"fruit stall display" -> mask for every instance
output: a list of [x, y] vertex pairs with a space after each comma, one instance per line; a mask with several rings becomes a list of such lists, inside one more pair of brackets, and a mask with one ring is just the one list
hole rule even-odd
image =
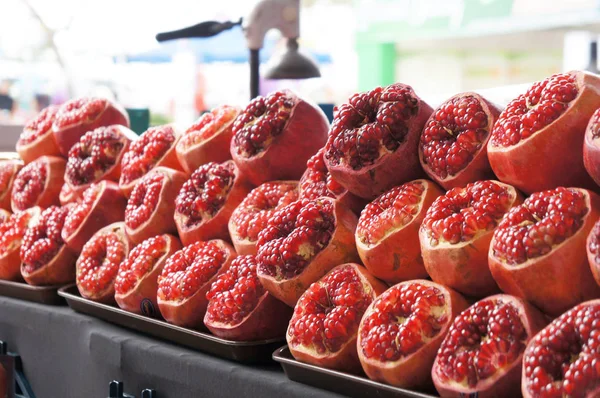
[[356, 94], [336, 109], [331, 127], [321, 109], [286, 89], [252, 100], [244, 109], [223, 105], [205, 114], [186, 130], [176, 125], [154, 126], [138, 137], [128, 127], [128, 116], [119, 105], [97, 98], [80, 98], [43, 111], [25, 127], [16, 147], [21, 159], [0, 162], [0, 278], [38, 286], [75, 283], [82, 298], [141, 314], [149, 302], [166, 322], [234, 341], [285, 340], [296, 361], [353, 374], [393, 386], [450, 397], [600, 397], [600, 149], [600, 77], [577, 71], [555, 75], [536, 83], [502, 109], [474, 92], [459, 93], [432, 110], [408, 85], [398, 83]]

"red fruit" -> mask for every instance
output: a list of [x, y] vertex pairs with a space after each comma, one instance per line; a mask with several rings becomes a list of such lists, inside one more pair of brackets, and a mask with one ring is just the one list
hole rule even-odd
[[52, 126], [59, 107], [54, 105], [50, 105], [44, 109], [26, 124], [16, 144], [16, 150], [25, 163], [29, 163], [44, 155], [49, 156], [60, 156], [60, 151], [52, 131]]
[[20, 170], [15, 178], [11, 195], [11, 205], [13, 212], [21, 211], [31, 207], [38, 206], [44, 208], [59, 204], [59, 195], [62, 185], [66, 162], [63, 158], [57, 157], [43, 156], [28, 164]]
[[82, 297], [98, 302], [110, 304], [114, 302], [115, 289], [114, 284], [118, 271], [119, 266], [128, 256], [131, 246], [127, 239], [123, 222], [117, 222], [103, 228], [96, 232], [92, 237], [84, 246], [76, 264], [76, 280], [78, 289]]
[[193, 172], [202, 165], [211, 162], [224, 162], [231, 159], [230, 146], [233, 134], [232, 130], [234, 121], [241, 110], [237, 107], [227, 105], [223, 105], [213, 109], [211, 112], [204, 113], [184, 134], [176, 145], [176, 151], [177, 157], [184, 170], [189, 174]]
[[24, 211], [15, 213], [5, 222], [0, 225], [0, 280], [9, 280], [14, 281], [22, 279], [20, 268], [21, 264], [20, 251], [22, 241], [27, 229], [36, 223], [42, 211], [39, 207], [34, 207]]
[[0, 224], [2, 224], [8, 221], [9, 220], [11, 215], [12, 215], [9, 211], [2, 209], [0, 209]]
[[598, 185], [600, 185], [600, 114], [600, 107], [594, 113], [590, 119], [586, 129], [583, 148], [583, 159], [585, 168], [588, 173], [596, 183]]
[[116, 183], [109, 181], [99, 181], [101, 182], [91, 184], [83, 193], [81, 202], [73, 205], [64, 223], [61, 235], [67, 246], [76, 253], [80, 253], [85, 243], [100, 229], [108, 225], [119, 221], [123, 221], [126, 203], [126, 200]]
[[334, 119], [325, 150], [325, 162], [333, 178], [352, 193], [363, 198], [372, 199], [393, 187], [417, 178], [423, 174], [418, 159], [418, 148], [419, 137], [426, 121], [432, 112], [432, 108], [419, 98], [410, 86], [397, 83], [386, 87], [379, 87], [367, 92], [356, 94], [350, 98], [349, 103], [340, 106]]
[[463, 187], [468, 183], [493, 178], [493, 174], [487, 156], [487, 144], [492, 128], [500, 113], [500, 109], [473, 91], [454, 95], [435, 110], [426, 123], [420, 138], [419, 151], [419, 157], [421, 165], [426, 173], [446, 190], [456, 187]]
[[429, 209], [419, 231], [419, 236], [423, 260], [427, 272], [435, 282], [443, 284], [469, 296], [482, 297], [499, 292], [488, 266], [488, 252], [494, 231], [505, 214], [513, 207], [521, 203], [522, 197], [512, 186], [491, 180], [468, 184], [465, 188], [454, 188], [436, 200]]
[[21, 266], [21, 273], [26, 282], [32, 285], [59, 285], [73, 282], [75, 278], [75, 268], [76, 254], [66, 246], [61, 236], [61, 231], [70, 210], [66, 207], [52, 206], [43, 211], [35, 223], [28, 228], [23, 238], [20, 250]]
[[175, 129], [173, 125], [163, 125], [165, 126], [152, 127], [147, 130], [134, 142], [130, 146], [123, 156], [121, 166], [121, 173], [119, 184], [126, 197], [129, 197], [138, 180], [146, 174], [152, 169], [156, 167], [162, 166], [176, 170], [182, 170], [176, 155], [175, 148], [180, 135], [179, 131]]
[[588, 261], [593, 275], [598, 285], [600, 285], [600, 220], [598, 220], [588, 235], [586, 242], [586, 248]]
[[208, 303], [206, 295], [212, 284], [220, 274], [226, 271], [236, 256], [234, 249], [227, 243], [221, 240], [212, 240], [207, 242], [199, 241], [185, 247], [169, 257], [158, 279], [158, 305], [164, 318], [170, 323], [184, 327], [197, 328], [202, 326]]
[[364, 371], [370, 379], [405, 388], [425, 388], [431, 385], [431, 369], [438, 349], [447, 333], [454, 318], [468, 306], [466, 300], [453, 290], [426, 280], [413, 280], [394, 285], [374, 300], [367, 309], [359, 325], [357, 346], [359, 358]]
[[353, 212], [333, 199], [324, 197], [314, 200], [299, 200], [275, 212], [259, 235], [257, 246], [258, 275], [265, 289], [273, 295], [293, 308], [302, 294], [310, 285], [318, 280], [334, 267], [339, 264], [359, 261], [354, 242], [354, 232], [356, 228], [357, 219]]
[[284, 334], [292, 313], [291, 308], [268, 293], [261, 284], [256, 273], [257, 264], [254, 256], [249, 255], [235, 258], [228, 270], [220, 274], [211, 287], [206, 296], [209, 301], [204, 320], [205, 325], [214, 335], [228, 340], [243, 341], [265, 340], [282, 337]]
[[305, 169], [307, 160], [325, 145], [329, 124], [325, 115], [320, 108], [307, 101], [302, 99], [289, 89], [270, 93], [267, 97], [257, 97], [243, 110], [235, 120], [233, 127], [233, 138], [231, 142], [231, 155], [238, 168], [255, 185], [274, 180], [296, 180], [300, 178]]
[[266, 226], [269, 219], [276, 211], [298, 199], [298, 193], [297, 188], [299, 184], [295, 181], [276, 181], [265, 183], [254, 189], [246, 196], [240, 204], [233, 212], [229, 220], [228, 227], [231, 238], [236, 251], [240, 255], [256, 255], [258, 235]]
[[154, 236], [166, 233], [176, 233], [175, 221], [173, 217], [175, 209], [175, 199], [177, 194], [187, 178], [184, 173], [163, 167], [159, 167], [154, 169], [138, 181], [129, 198], [125, 212], [125, 223], [127, 234], [132, 243], [136, 244]]
[[511, 102], [500, 115], [494, 126], [488, 145], [488, 158], [494, 172], [500, 180], [514, 186], [527, 194], [563, 186], [594, 187], [593, 183], [584, 168], [582, 150], [586, 126], [594, 111], [600, 107], [600, 77], [587, 73], [574, 71], [567, 73], [557, 74], [533, 85], [528, 91]]
[[387, 286], [373, 276], [361, 265], [349, 263], [337, 266], [318, 281], [312, 284], [302, 295], [297, 303], [285, 337], [293, 357], [300, 361], [327, 368], [355, 373], [359, 373], [361, 369], [357, 351], [357, 334], [360, 321], [367, 308], [377, 296], [386, 290]]
[[182, 247], [178, 238], [168, 234], [162, 234], [148, 239], [133, 248], [125, 260], [120, 263], [115, 281], [115, 299], [120, 308], [135, 313], [153, 316], [158, 314], [157, 292], [158, 288], [158, 278], [168, 258]]
[[61, 205], [64, 206], [70, 203], [77, 203], [81, 201], [81, 196], [82, 192], [76, 192], [66, 181], [63, 185], [59, 194], [59, 200]]
[[16, 160], [0, 160], [0, 209], [11, 210], [11, 194], [15, 179], [20, 170], [23, 168], [23, 162]]
[[590, 270], [586, 254], [586, 239], [600, 213], [600, 197], [592, 192], [578, 188], [559, 188], [533, 194], [520, 205], [511, 209], [504, 217], [496, 229], [489, 249], [489, 264], [490, 270], [500, 289], [509, 294], [524, 298], [546, 313], [552, 315], [557, 315], [585, 300], [600, 297], [600, 288], [595, 282]]
[[520, 392], [522, 361], [525, 348], [530, 339], [547, 324], [545, 316], [524, 300], [512, 296], [499, 294], [477, 302], [455, 318], [438, 352], [431, 373], [436, 388], [442, 398], [474, 396], [480, 398], [505, 397], [518, 397]]
[[221, 164], [212, 162], [199, 167], [183, 185], [175, 201], [175, 212], [174, 217], [178, 232], [183, 244], [188, 245], [194, 242], [216, 239], [230, 240], [228, 229], [228, 222], [235, 208], [239, 205], [249, 192], [251, 188], [247, 181], [240, 175], [240, 171], [231, 160]]

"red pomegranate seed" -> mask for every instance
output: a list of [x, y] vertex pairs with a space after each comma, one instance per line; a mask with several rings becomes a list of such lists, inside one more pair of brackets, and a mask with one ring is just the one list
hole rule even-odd
[[66, 218], [65, 223], [65, 230], [66, 236], [70, 236], [79, 228], [81, 224], [90, 212], [100, 193], [102, 187], [99, 183], [95, 183], [84, 191], [81, 202], [73, 205]]
[[19, 145], [27, 145], [32, 143], [45, 134], [51, 129], [55, 117], [60, 106], [52, 105], [45, 108], [33, 119], [28, 122], [24, 127], [23, 133], [20, 136], [19, 141]]
[[31, 207], [35, 205], [39, 196], [41, 195], [45, 187], [47, 175], [47, 164], [42, 161], [34, 161], [24, 166], [17, 175], [13, 185], [12, 196], [12, 200], [17, 209], [23, 210]]
[[324, 155], [324, 149], [321, 149], [312, 157], [307, 161], [307, 170], [302, 178], [300, 182], [300, 190], [302, 194], [302, 199], [316, 199], [320, 197], [334, 197], [341, 195], [346, 191], [339, 183], [334, 180], [326, 167], [323, 157]]
[[120, 264], [119, 269], [120, 271], [116, 277], [115, 282], [115, 293], [124, 295], [135, 287], [136, 283], [152, 270], [157, 262], [166, 254], [167, 248], [167, 240], [165, 236], [162, 235], [150, 238], [138, 245], [130, 252], [128, 257]]
[[228, 123], [238, 115], [238, 108], [227, 105], [223, 105], [213, 109], [211, 112], [205, 113], [190, 127], [186, 130], [185, 134], [182, 138], [183, 146], [191, 146], [209, 139], [217, 133], [221, 127]]
[[599, 109], [594, 112], [594, 113], [591, 118], [591, 125], [592, 137], [594, 140], [599, 138], [600, 136], [600, 109]]
[[71, 100], [60, 107], [60, 111], [56, 116], [54, 123], [54, 130], [58, 130], [76, 124], [82, 120], [94, 120], [98, 118], [100, 114], [104, 111], [107, 105], [107, 100], [98, 98], [91, 99], [89, 98], [80, 98]]
[[135, 229], [147, 221], [155, 210], [156, 206], [159, 201], [159, 196], [166, 178], [169, 178], [161, 173], [149, 173], [142, 178], [135, 186], [128, 201], [125, 211], [125, 223], [130, 229]]
[[15, 169], [15, 163], [8, 161], [3, 161], [5, 162], [0, 161], [0, 193], [4, 193], [8, 191], [10, 184], [14, 177]]
[[21, 211], [10, 216], [9, 220], [1, 224], [0, 225], [0, 256], [2, 256], [18, 247], [21, 243], [31, 218], [31, 215], [26, 211]]
[[126, 245], [116, 234], [107, 232], [94, 235], [85, 245], [78, 261], [78, 265], [77, 284], [82, 287], [88, 292], [102, 292], [107, 288], [116, 277], [120, 263], [125, 259]]
[[61, 232], [68, 213], [68, 208], [64, 207], [52, 206], [42, 212], [40, 217], [36, 223], [28, 228], [23, 238], [20, 254], [24, 269], [27, 273], [31, 273], [50, 262], [64, 245], [64, 242], [61, 237]]
[[590, 239], [588, 249], [590, 253], [594, 254], [595, 262], [596, 264], [600, 264], [600, 223], [597, 222], [594, 226], [593, 230], [590, 234]]

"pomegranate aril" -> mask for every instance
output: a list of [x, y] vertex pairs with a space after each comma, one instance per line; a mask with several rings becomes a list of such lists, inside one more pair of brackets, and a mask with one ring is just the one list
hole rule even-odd
[[327, 169], [323, 157], [325, 152], [324, 148], [317, 152], [314, 156], [309, 159], [307, 163], [307, 169], [300, 181], [300, 194], [302, 199], [316, 199], [320, 197], [330, 197], [334, 198], [343, 194], [346, 190], [338, 183], [333, 179]]
[[95, 120], [105, 110], [107, 101], [103, 99], [97, 98], [93, 99], [89, 98], [80, 98], [71, 100], [61, 106], [57, 115], [54, 121], [53, 129], [56, 130], [71, 126], [83, 120]]
[[119, 272], [116, 277], [115, 282], [115, 292], [118, 294], [125, 294], [133, 289], [140, 280], [151, 271], [152, 271], [157, 263], [167, 252], [167, 240], [165, 236], [160, 235], [147, 239], [138, 245], [131, 251], [127, 257], [119, 266]]
[[77, 285], [82, 288], [87, 292], [94, 293], [99, 293], [104, 291], [110, 287], [118, 273], [118, 268], [122, 261], [125, 260], [127, 253], [127, 246], [122, 237], [116, 233], [108, 232], [98, 233], [93, 236], [84, 247], [77, 262]]
[[22, 269], [27, 273], [31, 273], [50, 262], [64, 245], [64, 242], [61, 237], [61, 231], [65, 222], [69, 210], [65, 207], [52, 206], [42, 212], [39, 219], [32, 225], [27, 230], [23, 238], [20, 251], [20, 255], [22, 262]]
[[156, 209], [163, 186], [168, 177], [161, 173], [157, 173], [153, 172], [146, 175], [136, 184], [127, 203], [125, 211], [125, 224], [134, 231], [148, 220]]
[[38, 199], [45, 189], [47, 177], [48, 176], [47, 163], [42, 160], [29, 163], [21, 169], [14, 181], [12, 193], [12, 201], [14, 210], [24, 210], [35, 205]]
[[69, 236], [77, 230], [90, 212], [100, 194], [102, 188], [102, 184], [94, 184], [84, 191], [81, 202], [72, 206], [64, 223], [65, 232], [65, 236]]
[[27, 211], [23, 211], [12, 214], [8, 220], [0, 225], [0, 256], [3, 256], [21, 245], [23, 237], [31, 221], [31, 213]]
[[51, 105], [42, 110], [35, 118], [31, 120], [25, 125], [22, 133], [19, 138], [18, 145], [27, 145], [32, 143], [44, 135], [50, 132], [53, 123], [59, 108], [59, 106]]
[[181, 140], [184, 146], [191, 146], [211, 138], [225, 125], [233, 120], [238, 115], [238, 108], [227, 105], [223, 105], [203, 114], [194, 124], [187, 129]]

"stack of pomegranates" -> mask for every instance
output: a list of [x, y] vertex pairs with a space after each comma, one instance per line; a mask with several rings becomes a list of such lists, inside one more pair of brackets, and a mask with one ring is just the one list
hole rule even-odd
[[39, 284], [58, 284], [76, 280], [81, 296], [192, 328], [207, 328], [216, 335], [230, 340], [256, 340], [285, 336], [295, 359], [332, 369], [365, 374], [374, 380], [421, 391], [436, 389], [442, 397], [591, 397], [600, 395], [600, 213], [600, 83], [598, 76], [576, 71], [554, 75], [533, 85], [503, 110], [474, 92], [457, 94], [433, 110], [407, 85], [395, 84], [355, 95], [337, 109], [331, 127], [318, 107], [286, 90], [254, 99], [243, 109], [225, 105], [205, 114], [185, 131], [172, 124], [150, 128], [138, 138], [128, 129], [127, 115], [116, 105], [101, 99], [77, 99], [57, 108], [48, 108], [26, 127], [16, 147], [23, 161], [0, 162], [0, 278]]

